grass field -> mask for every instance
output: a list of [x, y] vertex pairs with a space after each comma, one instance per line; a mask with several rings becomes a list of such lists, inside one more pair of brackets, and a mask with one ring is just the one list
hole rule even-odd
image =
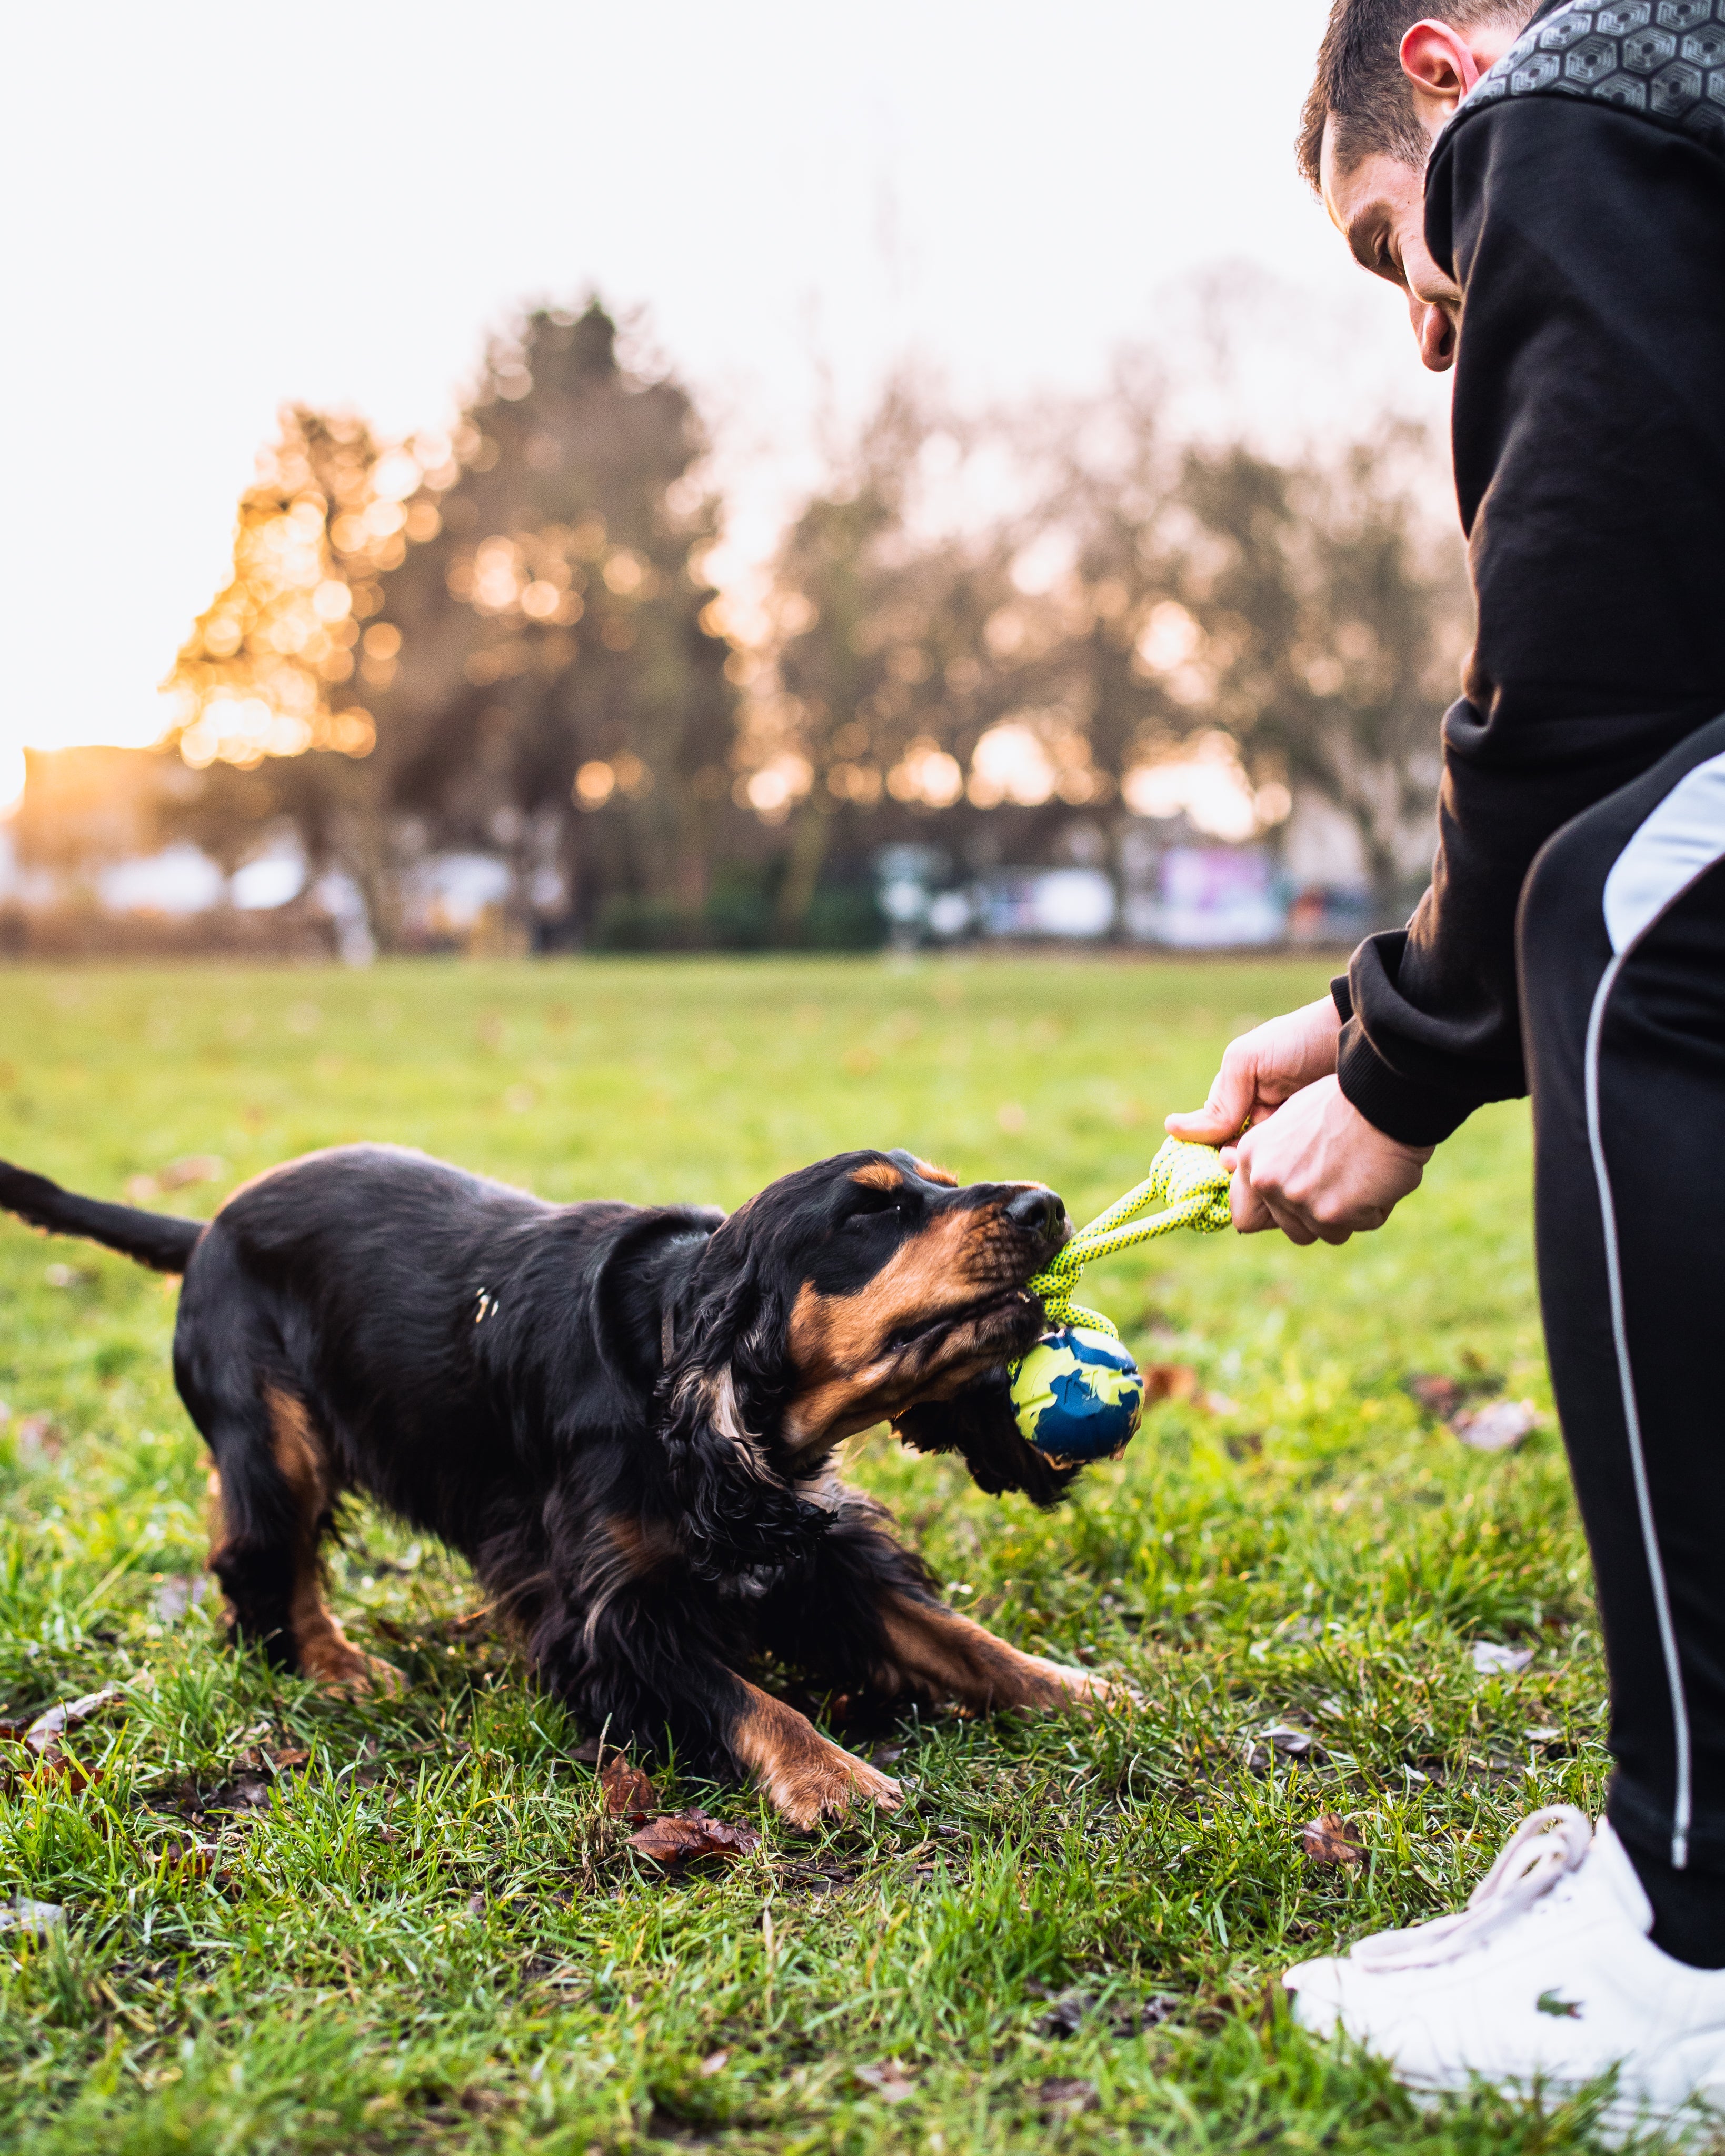
[[[175, 1288], [111, 1256], [0, 1229], [0, 1717], [118, 1681], [130, 1689], [69, 1744], [89, 1775], [10, 1773], [0, 1798], [0, 1889], [64, 1907], [63, 1929], [0, 1938], [0, 2144], [23, 2151], [554, 2150], [584, 2156], [659, 2141], [742, 2151], [1040, 2148], [1555, 2150], [1588, 2144], [1588, 2117], [1478, 2100], [1420, 2114], [1371, 2066], [1303, 2041], [1272, 2009], [1268, 1983], [1290, 1960], [1456, 1902], [1528, 1808], [1601, 1798], [1603, 1679], [1586, 1563], [1553, 1432], [1491, 1457], [1469, 1450], [1409, 1396], [1409, 1376], [1440, 1373], [1548, 1407], [1529, 1253], [1526, 1116], [1512, 1107], [1477, 1116], [1386, 1230], [1337, 1251], [1183, 1236], [1087, 1276], [1143, 1359], [1190, 1368], [1196, 1391], [1155, 1408], [1132, 1450], [1049, 1518], [873, 1437], [854, 1446], [849, 1472], [887, 1500], [961, 1606], [1023, 1645], [1127, 1671], [1145, 1705], [1101, 1724], [922, 1717], [877, 1735], [912, 1793], [903, 1811], [799, 1840], [746, 1792], [662, 1781], [661, 1798], [757, 1826], [760, 1848], [728, 1868], [670, 1878], [629, 1850], [562, 1713], [531, 1690], [459, 1563], [366, 1514], [331, 1567], [332, 1600], [353, 1633], [410, 1677], [400, 1698], [336, 1702], [223, 1648], [214, 1604], [187, 1599], [203, 1555], [202, 1455], [167, 1368]], [[737, 1201], [778, 1172], [848, 1145], [906, 1143], [970, 1175], [1045, 1177], [1081, 1221], [1142, 1175], [1168, 1109], [1198, 1102], [1228, 1037], [1322, 988], [1320, 963], [778, 963], [406, 967], [338, 972], [0, 973], [0, 1153], [106, 1196], [187, 1155], [218, 1155], [219, 1173], [162, 1202], [205, 1211], [238, 1179], [309, 1147], [365, 1137], [415, 1143], [556, 1198]], [[1368, 1861], [1323, 1869], [1302, 1853], [1301, 1825], [1323, 1812], [1352, 1822]], [[1481, 1639], [1532, 1648], [1523, 1674], [1481, 1676], [1470, 1650]], [[1276, 1723], [1314, 1733], [1303, 1758], [1253, 1739]]]

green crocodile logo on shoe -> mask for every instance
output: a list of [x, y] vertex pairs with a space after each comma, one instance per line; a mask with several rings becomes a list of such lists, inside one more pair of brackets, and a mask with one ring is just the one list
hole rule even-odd
[[1537, 2002], [1537, 2011], [1555, 2018], [1581, 2019], [1583, 2013], [1582, 2003], [1564, 2000], [1555, 1990], [1548, 1990], [1541, 1994]]

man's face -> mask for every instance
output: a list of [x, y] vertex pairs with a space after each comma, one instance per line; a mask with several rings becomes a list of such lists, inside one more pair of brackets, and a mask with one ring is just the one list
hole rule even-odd
[[1427, 248], [1424, 233], [1425, 176], [1410, 165], [1381, 153], [1372, 154], [1344, 173], [1337, 170], [1333, 151], [1333, 129], [1326, 129], [1320, 173], [1325, 208], [1360, 264], [1405, 292], [1414, 331], [1425, 367], [1437, 372], [1452, 367], [1462, 299], [1459, 288], [1440, 270]]
[[[1373, 154], [1345, 172], [1337, 167], [1333, 122], [1326, 127], [1320, 159], [1320, 180], [1326, 208], [1362, 265], [1404, 290], [1423, 362], [1431, 371], [1445, 372], [1453, 366], [1461, 309], [1461, 290], [1436, 265], [1424, 241], [1424, 171], [1384, 153]], [[1413, 24], [1401, 39], [1399, 59], [1414, 122], [1429, 143], [1434, 143], [1481, 75], [1507, 52], [1535, 10], [1535, 0], [1505, 0], [1495, 17], [1460, 27], [1433, 16]]]

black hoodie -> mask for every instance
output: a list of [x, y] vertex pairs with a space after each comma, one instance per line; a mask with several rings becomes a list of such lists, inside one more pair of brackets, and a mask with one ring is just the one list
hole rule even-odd
[[1523, 38], [1477, 86], [1437, 143], [1427, 174], [1425, 233], [1433, 254], [1465, 295], [1454, 384], [1453, 459], [1480, 619], [1461, 698], [1446, 715], [1434, 881], [1406, 929], [1369, 938], [1335, 990], [1343, 1019], [1337, 1069], [1343, 1093], [1375, 1127], [1411, 1145], [1441, 1142], [1481, 1103], [1526, 1092], [1513, 946], [1517, 900], [1539, 847], [1568, 819], [1645, 770], [1684, 736], [1725, 710], [1725, 0], [1569, 0], [1543, 8]]

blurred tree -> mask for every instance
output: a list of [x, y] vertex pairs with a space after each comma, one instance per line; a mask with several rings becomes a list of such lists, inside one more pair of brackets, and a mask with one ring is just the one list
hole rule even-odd
[[718, 505], [696, 474], [706, 444], [689, 396], [672, 378], [642, 379], [619, 362], [617, 326], [596, 299], [578, 316], [543, 310], [490, 347], [479, 388], [450, 438], [416, 438], [423, 482], [405, 504], [406, 531], [424, 542], [381, 576], [382, 609], [361, 640], [360, 679], [375, 713], [391, 798], [429, 842], [501, 851], [511, 862], [515, 919], [540, 942], [574, 940], [590, 929], [605, 900], [622, 896], [681, 916], [697, 916], [706, 897], [715, 827], [727, 811], [735, 691], [724, 670], [730, 654], [703, 562], [718, 532]]
[[1425, 448], [1419, 429], [1400, 425], [1353, 446], [1334, 464], [1276, 465], [1240, 446], [1187, 456], [1178, 494], [1204, 536], [1183, 567], [1175, 605], [1184, 614], [1163, 617], [1160, 670], [1205, 719], [1231, 735], [1258, 788], [1307, 786], [1348, 816], [1358, 829], [1378, 910], [1387, 919], [1430, 866], [1442, 711], [1455, 695], [1469, 615], [1463, 562], [1454, 542], [1427, 543], [1410, 469]]
[[390, 804], [382, 771], [367, 764], [376, 743], [376, 723], [353, 684], [362, 624], [382, 607], [380, 578], [405, 560], [411, 535], [400, 495], [419, 483], [418, 466], [401, 455], [384, 456], [362, 421], [289, 406], [281, 413], [280, 439], [259, 457], [258, 478], [240, 501], [230, 578], [183, 644], [167, 683], [180, 707], [169, 741], [187, 766], [206, 775], [201, 788], [177, 790], [162, 818], [167, 833], [198, 842], [231, 873], [273, 824], [285, 818], [295, 824], [314, 870], [336, 864], [352, 873], [384, 941], [393, 917], [393, 890], [387, 872]]
[[186, 763], [198, 769], [219, 761], [246, 768], [318, 747], [363, 757], [374, 744], [374, 725], [351, 688], [360, 622], [382, 603], [375, 577], [406, 554], [399, 503], [378, 497], [373, 488], [378, 452], [364, 423], [289, 406], [281, 413], [281, 437], [259, 457], [258, 479], [240, 499], [230, 580], [197, 621], [167, 679], [179, 706], [174, 736]]
[[1378, 908], [1388, 916], [1430, 865], [1441, 712], [1453, 695], [1469, 619], [1464, 564], [1454, 542], [1427, 536], [1420, 483], [1430, 470], [1428, 445], [1418, 428], [1390, 424], [1328, 461], [1312, 456], [1278, 460], [1239, 441], [1198, 447], [1168, 439], [1158, 420], [1155, 386], [1124, 380], [1101, 403], [1067, 414], [1047, 515], [1069, 528], [1091, 620], [1082, 654], [1093, 757], [1140, 805], [1159, 793], [1171, 807], [1180, 788], [1144, 784], [1147, 774], [1176, 781], [1196, 754], [1234, 767], [1241, 831], [1286, 816], [1294, 788], [1309, 788], [1355, 825]]
[[1112, 787], [1090, 763], [1083, 670], [1071, 663], [1071, 594], [1063, 588], [1027, 584], [1019, 571], [1044, 530], [1034, 506], [955, 526], [947, 512], [961, 494], [968, 434], [936, 413], [913, 382], [895, 382], [824, 490], [808, 503], [787, 532], [773, 565], [766, 610], [770, 632], [757, 660], [742, 716], [738, 796], [769, 820], [788, 821], [788, 864], [778, 900], [781, 932], [797, 938], [831, 855], [893, 838], [935, 837], [968, 854], [989, 811], [1102, 799]]

